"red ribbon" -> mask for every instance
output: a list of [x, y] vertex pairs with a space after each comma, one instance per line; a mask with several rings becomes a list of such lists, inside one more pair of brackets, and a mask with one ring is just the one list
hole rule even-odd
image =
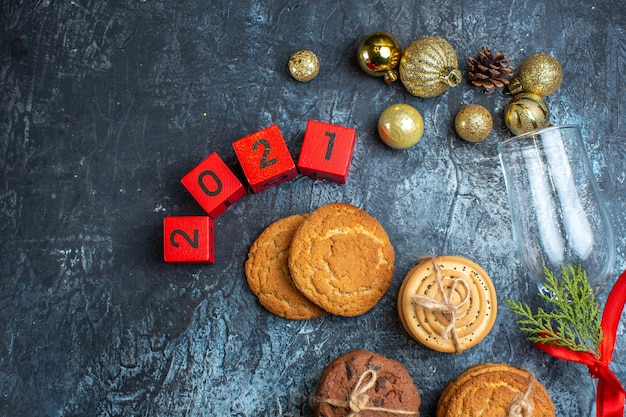
[[536, 344], [538, 348], [551, 355], [558, 358], [583, 364], [587, 366], [592, 377], [598, 379], [596, 406], [598, 417], [624, 417], [624, 402], [626, 398], [626, 392], [617, 377], [609, 368], [613, 353], [618, 325], [626, 300], [626, 271], [624, 271], [619, 278], [608, 296], [602, 317], [601, 326], [604, 334], [599, 346], [599, 357], [589, 353], [572, 351], [566, 348], [540, 343]]

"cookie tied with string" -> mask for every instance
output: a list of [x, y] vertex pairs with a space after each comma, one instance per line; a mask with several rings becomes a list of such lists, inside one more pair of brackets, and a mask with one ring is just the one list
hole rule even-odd
[[397, 304], [399, 317], [406, 331], [417, 341], [434, 350], [450, 353], [459, 353], [476, 345], [486, 337], [494, 325], [497, 313], [497, 301], [495, 288], [488, 274], [476, 263], [459, 256], [442, 256], [423, 259], [406, 275], [399, 291]]
[[436, 417], [487, 416], [518, 417], [555, 417], [555, 407], [546, 389], [530, 371], [505, 364], [485, 363], [472, 366], [455, 378], [443, 391], [438, 401]]
[[330, 363], [324, 370], [318, 384], [315, 397], [311, 401], [315, 409], [315, 417], [365, 417], [408, 416], [419, 417], [419, 408], [421, 404], [421, 396], [410, 375], [404, 366], [400, 362], [366, 350], [353, 350], [339, 357]]

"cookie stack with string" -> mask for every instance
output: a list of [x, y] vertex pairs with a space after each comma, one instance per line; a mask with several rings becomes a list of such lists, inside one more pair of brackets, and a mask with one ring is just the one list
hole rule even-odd
[[488, 274], [476, 263], [459, 256], [441, 256], [423, 259], [412, 269], [407, 274], [398, 293], [398, 311], [402, 324], [411, 337], [425, 346], [441, 352], [459, 353], [476, 345], [486, 337], [494, 325], [497, 313], [497, 300], [495, 288]]

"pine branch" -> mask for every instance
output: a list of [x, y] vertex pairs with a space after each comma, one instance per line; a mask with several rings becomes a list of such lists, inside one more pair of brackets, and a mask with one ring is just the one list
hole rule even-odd
[[590, 285], [585, 272], [580, 266], [574, 267], [561, 267], [561, 279], [556, 278], [552, 272], [545, 268], [545, 293], [540, 292], [539, 296], [553, 307], [552, 311], [546, 311], [540, 307], [534, 314], [528, 304], [505, 299], [505, 302], [515, 314], [522, 317], [516, 321], [522, 331], [529, 334], [528, 341], [564, 347], [570, 350], [587, 352], [598, 356], [598, 350], [602, 334], [600, 309]]

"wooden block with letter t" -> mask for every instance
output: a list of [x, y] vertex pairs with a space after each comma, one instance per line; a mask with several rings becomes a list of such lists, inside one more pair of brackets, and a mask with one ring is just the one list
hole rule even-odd
[[275, 124], [233, 142], [233, 147], [245, 175], [253, 192], [258, 193], [295, 177], [298, 173], [292, 157], [288, 149], [278, 126]]
[[243, 185], [229, 168], [223, 161], [215, 151], [182, 178], [181, 182], [192, 195], [204, 210], [211, 218], [215, 219], [234, 203], [245, 195], [246, 191]]
[[335, 125], [312, 120], [310, 120], [305, 131], [298, 162], [298, 169], [301, 174], [315, 178], [324, 179], [340, 183], [346, 183], [356, 141], [356, 133], [355, 129]]
[[212, 219], [207, 216], [169, 216], [164, 218], [163, 224], [164, 236], [164, 258], [165, 262], [195, 263], [214, 263], [214, 224]]

